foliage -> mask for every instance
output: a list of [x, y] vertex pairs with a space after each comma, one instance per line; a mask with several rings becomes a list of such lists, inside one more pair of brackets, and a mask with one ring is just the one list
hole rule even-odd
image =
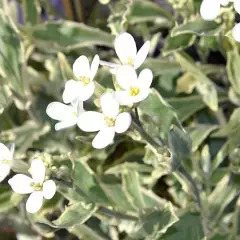
[[[76, 238], [90, 240], [129, 240], [133, 239], [146, 240], [202, 240], [239, 239], [240, 143], [240, 65], [239, 44], [231, 38], [232, 18], [230, 6], [216, 20], [208, 22], [201, 18], [199, 12], [201, 0], [178, 0], [92, 1], [92, 5], [81, 1], [77, 15], [81, 22], [73, 21], [73, 17], [63, 15], [46, 0], [34, 0], [10, 1], [2, 0], [0, 7], [0, 141], [7, 145], [15, 144], [14, 164], [13, 171], [28, 174], [27, 169], [32, 159], [39, 155], [48, 160], [50, 174], [57, 185], [57, 193], [51, 200], [45, 201], [40, 211], [35, 214], [30, 214], [25, 211], [25, 196], [13, 192], [5, 179], [0, 185], [0, 218], [2, 223], [0, 233], [6, 240], [16, 236], [20, 239], [34, 239], [39, 236], [61, 240], [66, 233], [70, 239]], [[144, 41], [151, 40], [151, 49], [148, 57], [140, 69], [147, 67], [152, 70], [154, 77], [150, 94], [146, 100], [138, 104], [136, 109], [132, 109], [133, 122], [127, 133], [116, 136], [114, 143], [104, 149], [99, 150], [92, 148], [91, 141], [94, 135], [87, 135], [76, 127], [56, 132], [54, 128], [54, 122], [46, 114], [46, 106], [53, 101], [61, 101], [65, 82], [73, 77], [72, 64], [77, 57], [84, 54], [91, 59], [96, 54], [104, 61], [117, 62], [114, 50], [114, 37], [124, 31], [131, 33], [140, 47]], [[99, 105], [98, 98], [102, 93], [111, 89], [117, 83], [110, 73], [108, 67], [104, 66], [99, 69], [96, 78], [96, 91], [93, 100], [86, 103], [90, 110]], [[18, 7], [21, 7], [24, 23], [16, 13]]]

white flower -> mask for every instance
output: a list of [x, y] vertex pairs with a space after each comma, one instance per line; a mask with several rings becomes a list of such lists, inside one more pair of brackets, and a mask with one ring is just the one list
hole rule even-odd
[[93, 95], [95, 86], [93, 80], [97, 72], [99, 66], [99, 62], [100, 60], [98, 55], [95, 55], [90, 67], [89, 61], [87, 57], [82, 55], [77, 59], [76, 60], [73, 65], [73, 71], [77, 79], [77, 81], [73, 80], [69, 80], [65, 85], [65, 88], [63, 94], [63, 99], [64, 103], [69, 103], [73, 101], [77, 98], [78, 98], [82, 101], [86, 101], [87, 100]]
[[99, 131], [92, 143], [94, 148], [101, 149], [105, 147], [110, 144], [114, 140], [115, 132], [120, 133], [125, 132], [130, 127], [131, 121], [131, 115], [127, 112], [119, 113], [119, 105], [111, 93], [104, 93], [100, 98], [100, 104], [102, 109], [102, 113], [93, 111], [84, 112], [79, 120], [78, 125], [81, 130], [88, 132], [92, 132]]
[[215, 19], [220, 14], [221, 6], [226, 6], [231, 2], [233, 2], [234, 10], [240, 14], [240, 1], [238, 0], [203, 0], [201, 5], [200, 12], [201, 15], [203, 19], [207, 21], [211, 21]]
[[44, 164], [42, 160], [38, 159], [34, 159], [31, 164], [31, 172], [32, 178], [23, 174], [18, 174], [11, 178], [8, 182], [12, 188], [16, 193], [23, 194], [30, 194], [30, 195], [26, 203], [26, 210], [31, 213], [34, 213], [38, 211], [41, 207], [43, 203], [43, 198], [50, 199], [55, 195], [56, 191], [56, 185], [54, 181], [50, 180], [45, 181], [45, 175], [46, 169]]
[[221, 7], [220, 2], [220, 0], [203, 0], [200, 9], [200, 13], [203, 19], [207, 21], [211, 21], [215, 19], [219, 15]]
[[115, 92], [115, 96], [120, 105], [130, 105], [134, 103], [140, 102], [148, 97], [153, 77], [152, 71], [149, 69], [143, 69], [140, 73], [138, 77], [135, 71], [132, 67], [126, 65], [121, 67], [117, 70], [116, 79], [118, 83], [123, 90], [117, 91]]
[[1, 182], [7, 177], [10, 172], [12, 166], [13, 160], [14, 146], [13, 144], [10, 150], [4, 145], [5, 144], [0, 143], [0, 182]]
[[135, 68], [136, 69], [140, 67], [145, 60], [149, 52], [150, 46], [150, 41], [145, 42], [138, 52], [134, 38], [129, 33], [125, 32], [116, 37], [114, 44], [116, 53], [118, 56], [123, 65], [127, 64]]
[[80, 116], [84, 111], [83, 106], [83, 102], [77, 99], [70, 104], [72, 105], [68, 105], [58, 102], [53, 102], [48, 105], [46, 111], [47, 115], [53, 119], [60, 121], [61, 122], [56, 123], [55, 128], [56, 131], [66, 128], [76, 125]]

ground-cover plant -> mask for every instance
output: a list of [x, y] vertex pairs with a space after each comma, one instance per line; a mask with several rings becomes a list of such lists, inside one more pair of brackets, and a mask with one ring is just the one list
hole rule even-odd
[[240, 63], [239, 46], [238, 1], [208, 0], [165, 0], [73, 1], [75, 6], [69, 6], [71, 1], [23, 0], [2, 0], [0, 4], [0, 199], [1, 239], [35, 239], [39, 238], [62, 239], [110, 240], [199, 240], [234, 240], [240, 238], [239, 220], [240, 126]]

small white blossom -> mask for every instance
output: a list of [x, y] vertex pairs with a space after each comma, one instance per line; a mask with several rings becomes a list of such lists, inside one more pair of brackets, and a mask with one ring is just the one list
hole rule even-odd
[[1, 182], [7, 177], [10, 172], [12, 166], [13, 160], [14, 149], [14, 145], [13, 144], [10, 150], [2, 143], [0, 143], [0, 182]]
[[69, 103], [73, 101], [77, 98], [78, 98], [82, 101], [86, 101], [87, 100], [93, 95], [95, 86], [93, 80], [97, 72], [99, 66], [99, 62], [100, 60], [98, 55], [95, 55], [90, 67], [89, 61], [87, 57], [82, 55], [77, 59], [76, 60], [73, 65], [73, 71], [78, 81], [74, 80], [70, 80], [65, 84], [65, 88], [63, 94], [63, 99], [64, 103]]
[[56, 185], [54, 181], [50, 180], [45, 181], [45, 175], [46, 169], [44, 164], [42, 160], [38, 159], [34, 159], [31, 164], [31, 172], [32, 178], [23, 174], [17, 174], [11, 178], [8, 182], [12, 188], [16, 193], [23, 194], [30, 194], [30, 195], [26, 203], [26, 210], [31, 213], [34, 213], [38, 211], [41, 207], [43, 203], [43, 198], [50, 199], [55, 195], [56, 191]]
[[200, 9], [200, 13], [202, 18], [207, 21], [211, 21], [215, 19], [219, 15], [221, 7], [220, 0], [203, 0]]
[[220, 14], [221, 6], [226, 6], [231, 2], [233, 2], [233, 5], [236, 12], [240, 14], [240, 1], [238, 0], [203, 0], [201, 5], [200, 12], [201, 15], [203, 19], [207, 21], [211, 21], [217, 18], [218, 15]]
[[53, 119], [60, 121], [61, 122], [56, 123], [55, 128], [56, 131], [66, 128], [76, 125], [80, 116], [84, 111], [83, 106], [83, 102], [77, 99], [70, 104], [72, 105], [68, 105], [58, 102], [53, 102], [48, 105], [46, 111], [47, 115]]
[[118, 102], [114, 99], [113, 94], [109, 93], [104, 93], [100, 98], [100, 104], [102, 109], [102, 113], [93, 111], [84, 112], [78, 122], [78, 125], [81, 130], [88, 132], [92, 132], [99, 131], [92, 143], [94, 148], [101, 149], [105, 147], [110, 144], [114, 140], [115, 133], [122, 133], [126, 131], [130, 127], [131, 123], [131, 115], [127, 112], [119, 113], [119, 106]]
[[153, 76], [152, 71], [149, 69], [143, 69], [140, 73], [138, 77], [135, 71], [132, 67], [131, 67], [127, 65], [120, 67], [117, 71], [116, 75], [116, 79], [118, 83], [123, 90], [117, 91], [115, 92], [115, 96], [120, 105], [131, 105], [131, 104], [139, 102], [147, 98], [149, 94], [150, 90], [150, 86], [152, 82]]
[[138, 52], [137, 53], [137, 49], [135, 41], [131, 34], [124, 32], [116, 37], [114, 44], [116, 53], [120, 60], [123, 65], [127, 64], [135, 68], [136, 69], [140, 67], [145, 60], [149, 52], [150, 46], [150, 41], [145, 42]]

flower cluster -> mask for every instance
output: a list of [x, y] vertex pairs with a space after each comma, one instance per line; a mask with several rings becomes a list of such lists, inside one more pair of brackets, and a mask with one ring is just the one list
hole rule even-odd
[[[26, 208], [28, 212], [33, 213], [37, 212], [41, 207], [43, 203], [43, 198], [50, 199], [55, 195], [56, 191], [56, 183], [52, 180], [46, 180], [46, 168], [42, 160], [37, 158], [32, 160], [30, 171], [32, 176], [32, 178], [26, 175], [22, 174], [17, 174], [11, 178], [8, 182], [13, 190], [17, 193], [22, 194], [30, 194], [30, 195], [26, 203]], [[9, 174], [13, 164], [14, 147], [12, 147], [10, 151], [4, 144], [0, 143], [0, 182], [2, 182]]]
[[[200, 12], [201, 15], [204, 20], [211, 21], [217, 18], [220, 13], [221, 7], [224, 7], [231, 3], [232, 3], [235, 10], [239, 15], [240, 13], [240, 1], [238, 0], [203, 0], [201, 5]], [[240, 23], [237, 23], [232, 30], [232, 35], [234, 39], [238, 42], [240, 42]]]
[[[136, 69], [140, 67], [147, 57], [150, 47], [150, 42], [147, 40], [138, 52], [134, 39], [130, 34], [125, 32], [116, 37], [114, 45], [116, 53], [120, 60], [121, 64], [109, 63], [100, 60], [98, 55], [95, 55], [91, 64], [86, 56], [81, 56], [73, 63], [73, 71], [75, 78], [66, 82], [62, 97], [64, 103], [57, 102], [53, 102], [49, 104], [46, 110], [47, 115], [52, 118], [59, 121], [55, 126], [56, 131], [76, 125], [83, 131], [88, 132], [98, 132], [92, 143], [94, 148], [101, 149], [112, 143], [115, 133], [122, 133], [128, 130], [131, 124], [131, 116], [129, 112], [121, 111], [121, 106], [127, 106], [131, 107], [136, 103], [140, 102], [148, 97], [153, 77], [151, 69], [143, 69], [137, 77]], [[91, 98], [94, 93], [95, 86], [94, 82], [94, 78], [98, 70], [99, 64], [109, 66], [111, 73], [115, 75], [119, 88], [115, 89], [111, 92], [106, 92], [99, 97], [101, 110], [100, 112], [92, 111], [85, 111], [83, 107], [83, 102]]]

